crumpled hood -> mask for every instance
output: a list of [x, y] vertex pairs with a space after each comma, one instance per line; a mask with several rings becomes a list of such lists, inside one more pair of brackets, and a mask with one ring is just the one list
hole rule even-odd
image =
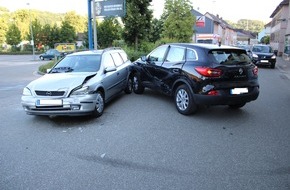
[[35, 91], [61, 91], [59, 90], [66, 91], [70, 91], [83, 83], [86, 78], [90, 76], [95, 75], [95, 73], [55, 73], [51, 74], [46, 74], [43, 76], [33, 81], [27, 86], [30, 90]]

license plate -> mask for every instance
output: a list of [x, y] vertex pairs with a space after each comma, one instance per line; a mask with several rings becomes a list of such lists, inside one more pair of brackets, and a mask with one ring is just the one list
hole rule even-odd
[[231, 94], [241, 94], [248, 93], [248, 88], [233, 88], [235, 89], [231, 89]]
[[39, 106], [62, 106], [63, 102], [62, 104], [62, 100], [58, 99], [40, 99], [42, 100], [37, 100], [36, 105]]
[[262, 63], [268, 63], [268, 60], [261, 60]]

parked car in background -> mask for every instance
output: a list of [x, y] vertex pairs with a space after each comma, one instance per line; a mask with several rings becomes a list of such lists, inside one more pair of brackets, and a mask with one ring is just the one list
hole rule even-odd
[[43, 76], [31, 82], [24, 88], [21, 100], [22, 105], [26, 113], [32, 115], [46, 115], [50, 116], [57, 115], [66, 115], [70, 116], [75, 115], [93, 115], [97, 117], [102, 115], [106, 103], [118, 94], [123, 91], [128, 94], [132, 92], [132, 82], [130, 77], [129, 77], [132, 64], [127, 55], [121, 48], [108, 48], [103, 50], [87, 51], [80, 52], [69, 54], [53, 66], [49, 72]]
[[248, 45], [239, 44], [241, 45], [237, 45], [236, 47], [241, 48], [246, 50], [248, 55], [250, 55], [251, 49], [252, 48]]
[[276, 60], [276, 56], [274, 52], [274, 51], [270, 45], [255, 44], [257, 45], [253, 45], [251, 51], [250, 56], [254, 64], [260, 66], [270, 66], [271, 68], [275, 68]]
[[50, 49], [48, 50], [44, 53], [40, 54], [39, 57], [41, 60], [50, 60], [55, 59], [53, 58], [59, 59], [65, 56], [65, 53], [63, 52], [59, 52], [58, 50], [54, 49]]
[[146, 56], [144, 56], [133, 63], [133, 69], [132, 73], [133, 79], [133, 91], [138, 94], [143, 93], [145, 88], [149, 88], [174, 97], [175, 105], [179, 113], [186, 115], [197, 112], [199, 105], [227, 105], [232, 108], [238, 108], [242, 107], [248, 102], [256, 100], [259, 94], [258, 69], [252, 62], [247, 54], [246, 50], [239, 48], [227, 46], [221, 46], [208, 44], [172, 43], [159, 46]]

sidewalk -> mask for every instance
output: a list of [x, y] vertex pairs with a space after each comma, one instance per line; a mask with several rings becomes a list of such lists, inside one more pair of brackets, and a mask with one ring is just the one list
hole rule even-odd
[[283, 75], [290, 80], [290, 61], [285, 60], [281, 57], [277, 57], [276, 68], [278, 68]]

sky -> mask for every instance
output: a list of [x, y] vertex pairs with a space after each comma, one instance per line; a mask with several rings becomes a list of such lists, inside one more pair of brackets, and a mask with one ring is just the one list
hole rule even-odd
[[[203, 14], [207, 12], [217, 15], [217, 14], [225, 20], [236, 22], [240, 19], [258, 20], [266, 22], [272, 21], [270, 17], [276, 8], [283, 0], [191, 0], [193, 8]], [[88, 5], [87, 7], [88, 0], [0, 0], [0, 6], [5, 7], [11, 11], [14, 11], [20, 9], [35, 9], [43, 11], [47, 11], [55, 13], [64, 13], [70, 11], [75, 11], [81, 15], [87, 15], [88, 11]], [[154, 12], [154, 17], [159, 18], [163, 11], [164, 0], [152, 0], [152, 8]]]

